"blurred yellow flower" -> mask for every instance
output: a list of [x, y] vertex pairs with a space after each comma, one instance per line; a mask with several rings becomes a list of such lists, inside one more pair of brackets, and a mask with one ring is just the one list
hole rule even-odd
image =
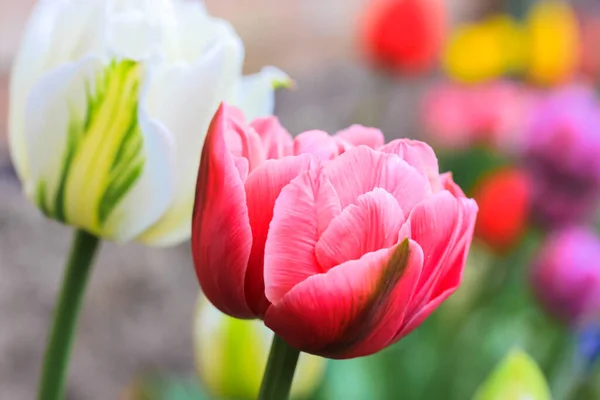
[[[201, 294], [197, 305], [194, 326], [194, 342], [196, 367], [203, 386], [210, 394], [219, 398], [252, 399], [257, 398], [267, 360], [273, 333], [259, 320], [242, 320], [229, 317], [218, 310]], [[326, 359], [301, 352], [291, 391], [291, 398], [309, 398], [321, 382], [325, 371]]]
[[530, 10], [527, 18], [526, 27], [528, 38], [528, 74], [530, 79], [536, 83], [543, 85], [555, 85], [563, 82], [571, 77], [577, 68], [580, 56], [580, 43], [578, 26], [576, 16], [573, 10], [566, 2], [555, 0], [537, 2]]
[[484, 383], [480, 387], [473, 398], [473, 400], [500, 400], [517, 399], [540, 400], [551, 400], [551, 395], [546, 380], [538, 366], [534, 360], [524, 352], [519, 350], [513, 350], [496, 368]]
[[452, 35], [446, 47], [443, 59], [444, 69], [452, 79], [468, 83], [475, 83], [493, 79], [505, 74], [521, 70], [524, 60], [524, 32], [517, 22], [507, 15], [495, 15], [480, 22], [459, 27]]

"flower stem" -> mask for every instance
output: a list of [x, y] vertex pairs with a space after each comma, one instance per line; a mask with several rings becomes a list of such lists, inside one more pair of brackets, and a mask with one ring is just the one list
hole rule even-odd
[[90, 274], [92, 262], [99, 244], [98, 238], [86, 232], [80, 230], [75, 233], [71, 251], [64, 275], [63, 281], [58, 300], [54, 313], [52, 325], [47, 344], [46, 351], [39, 384], [38, 395], [38, 400], [64, 400], [65, 383], [68, 370], [68, 363], [75, 331], [87, 282]]
[[279, 336], [275, 335], [272, 344], [259, 395], [259, 400], [284, 400], [288, 398], [296, 366], [300, 352], [296, 349], [290, 346]]

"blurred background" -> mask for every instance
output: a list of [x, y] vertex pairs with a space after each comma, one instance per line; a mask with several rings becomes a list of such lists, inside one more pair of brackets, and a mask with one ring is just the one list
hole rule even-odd
[[[296, 82], [295, 89], [278, 91], [276, 113], [292, 134], [318, 128], [332, 133], [354, 123], [379, 127], [389, 140], [400, 137], [420, 138], [435, 146], [442, 171], [450, 171], [466, 193], [477, 198], [481, 210], [462, 288], [416, 332], [380, 354], [356, 360], [328, 363], [326, 371], [312, 374], [310, 390], [302, 398], [337, 399], [470, 399], [493, 369], [512, 349], [523, 349], [538, 363], [557, 399], [600, 399], [598, 360], [600, 353], [600, 239], [596, 234], [600, 186], [600, 110], [597, 99], [600, 76], [600, 3], [592, 1], [467, 0], [253, 0], [205, 0], [209, 13], [230, 20], [246, 45], [246, 72], [255, 72], [265, 65], [274, 65], [288, 72]], [[172, 249], [154, 249], [133, 245], [121, 246], [104, 244], [85, 303], [70, 371], [67, 399], [197, 398], [213, 393], [230, 393], [227, 398], [243, 398], [243, 392], [220, 391], [207, 377], [197, 378], [192, 324], [198, 289], [187, 243]], [[45, 338], [72, 229], [45, 219], [25, 200], [9, 158], [7, 144], [8, 76], [23, 28], [34, 2], [30, 0], [0, 0], [0, 355], [0, 399], [33, 399]]]

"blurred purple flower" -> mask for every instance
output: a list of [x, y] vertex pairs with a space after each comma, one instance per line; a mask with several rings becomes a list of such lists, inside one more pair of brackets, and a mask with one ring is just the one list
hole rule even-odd
[[590, 218], [596, 208], [600, 195], [600, 109], [593, 91], [585, 86], [568, 86], [552, 92], [533, 110], [526, 134], [524, 149], [525, 160], [533, 175], [535, 184], [533, 190], [534, 209], [540, 222], [552, 226], [562, 226], [584, 221]]
[[559, 231], [551, 235], [542, 247], [533, 265], [532, 278], [533, 289], [540, 302], [547, 311], [562, 321], [574, 326], [589, 317], [600, 313], [600, 238], [593, 232], [585, 228], [578, 228], [574, 227]]

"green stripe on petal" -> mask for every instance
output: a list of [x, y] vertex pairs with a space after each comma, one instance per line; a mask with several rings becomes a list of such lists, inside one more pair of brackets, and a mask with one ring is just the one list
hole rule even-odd
[[111, 213], [140, 177], [144, 167], [143, 138], [138, 119], [138, 103], [141, 75], [141, 67], [138, 63], [127, 60], [112, 63], [86, 83], [86, 94], [87, 108], [85, 118], [78, 118], [75, 112], [70, 112], [71, 118], [68, 129], [66, 150], [59, 184], [52, 209], [45, 201], [45, 185], [41, 180], [38, 184], [38, 204], [42, 210], [57, 220], [78, 226], [100, 235], [104, 226]]

